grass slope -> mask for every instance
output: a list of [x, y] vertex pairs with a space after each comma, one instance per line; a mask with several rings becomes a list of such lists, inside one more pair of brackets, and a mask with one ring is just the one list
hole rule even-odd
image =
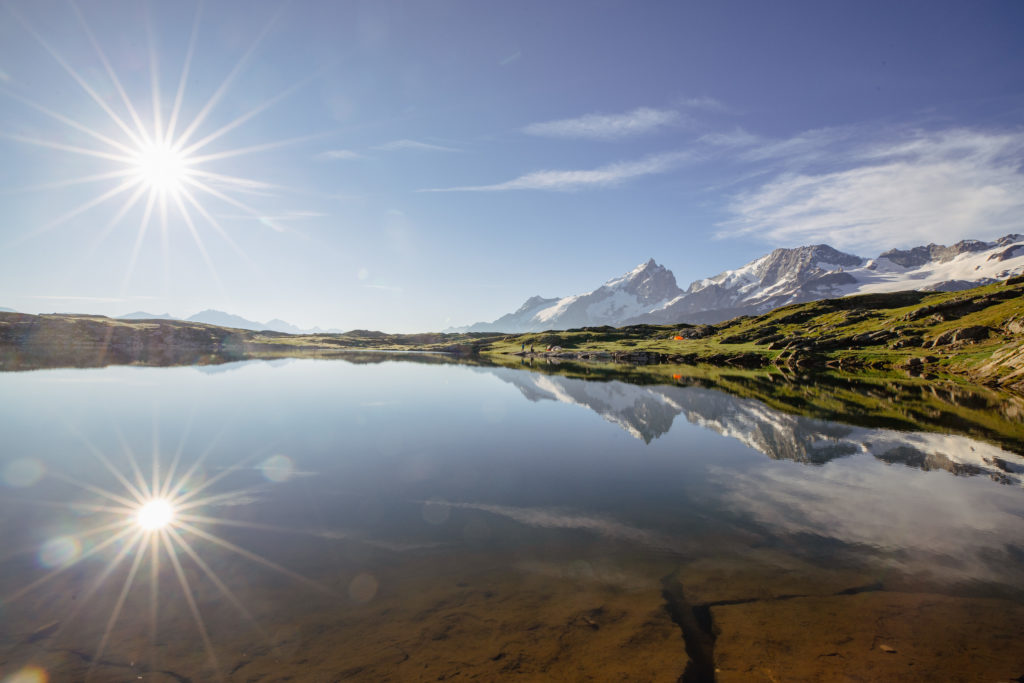
[[950, 293], [905, 292], [871, 294], [790, 305], [758, 316], [745, 316], [714, 325], [637, 325], [621, 328], [599, 327], [508, 336], [487, 346], [488, 354], [522, 355], [523, 344], [527, 355], [590, 360], [651, 361], [755, 368], [769, 366], [789, 368], [904, 369], [919, 375], [948, 374], [965, 376], [981, 382], [1021, 388], [1024, 384], [1024, 278], [1015, 278], [1001, 283]]

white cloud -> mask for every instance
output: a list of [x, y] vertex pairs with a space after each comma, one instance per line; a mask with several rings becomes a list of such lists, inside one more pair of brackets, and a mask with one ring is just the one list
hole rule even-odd
[[519, 60], [522, 56], [522, 51], [516, 51], [516, 52], [500, 60], [499, 63], [500, 66], [506, 66], [514, 62]]
[[681, 102], [682, 105], [690, 108], [710, 110], [711, 111], [729, 111], [729, 108], [721, 102], [709, 96], [700, 96], [698, 97], [684, 98]]
[[291, 210], [275, 214], [265, 214], [261, 215], [252, 213], [224, 214], [218, 214], [216, 217], [227, 220], [250, 220], [254, 218], [266, 222], [308, 220], [318, 218], [326, 217], [330, 214], [316, 211], [304, 210]]
[[372, 149], [383, 151], [400, 151], [404, 150], [425, 151], [439, 151], [450, 152], [461, 151], [457, 148], [422, 142], [409, 139], [399, 139], [376, 146]]
[[864, 136], [864, 130], [854, 127], [833, 127], [808, 130], [788, 138], [778, 139], [762, 137], [739, 127], [730, 132], [705, 134], [697, 142], [716, 147], [730, 149], [738, 160], [750, 162], [785, 162], [787, 167], [794, 168], [823, 159], [830, 159], [843, 154], [848, 154], [851, 143]]
[[677, 110], [642, 107], [622, 114], [589, 114], [579, 117], [531, 124], [525, 127], [523, 132], [532, 135], [552, 137], [603, 139], [612, 139], [644, 134], [677, 122], [682, 118]]
[[54, 301], [80, 302], [97, 303], [118, 303], [130, 300], [142, 300], [155, 299], [156, 297], [137, 296], [127, 297], [103, 297], [66, 295], [27, 295], [25, 298]]
[[687, 152], [673, 152], [649, 156], [639, 160], [614, 163], [588, 170], [544, 170], [532, 172], [502, 183], [479, 186], [469, 186], [420, 190], [430, 192], [465, 191], [551, 190], [556, 191], [564, 191], [582, 189], [590, 187], [605, 187], [617, 185], [626, 180], [640, 176], [664, 173], [672, 170], [691, 157]]
[[359, 286], [363, 287], [362, 288], [378, 290], [391, 292], [396, 293], [401, 293], [404, 291], [402, 287], [398, 286], [387, 285], [381, 284], [364, 284]]
[[752, 147], [763, 142], [762, 138], [747, 131], [741, 128], [737, 128], [730, 132], [706, 134], [699, 138], [698, 142], [718, 147], [733, 148], [743, 148]]
[[[850, 131], [813, 131], [793, 138], [752, 147], [740, 155], [745, 160], [785, 159], [790, 167], [755, 189], [734, 196], [730, 209], [735, 218], [721, 225], [723, 236], [753, 234], [779, 244], [804, 244], [823, 241], [838, 247], [874, 250], [932, 242], [948, 243], [968, 238], [989, 238], [998, 234], [1019, 231], [1024, 227], [1024, 133], [993, 133], [960, 129], [938, 132], [918, 132], [895, 142], [850, 145]], [[812, 172], [793, 170], [794, 164], [827, 160], [836, 171]]]
[[627, 541], [659, 549], [682, 551], [682, 545], [673, 539], [658, 533], [619, 522], [613, 519], [570, 512], [558, 509], [534, 507], [517, 507], [477, 503], [440, 501], [428, 501], [434, 505], [454, 508], [476, 510], [508, 518], [523, 525], [540, 528], [570, 529], [587, 531], [613, 539]]
[[328, 160], [350, 160], [362, 158], [362, 155], [354, 151], [346, 149], [338, 149], [334, 150], [327, 150], [317, 155], [317, 158]]

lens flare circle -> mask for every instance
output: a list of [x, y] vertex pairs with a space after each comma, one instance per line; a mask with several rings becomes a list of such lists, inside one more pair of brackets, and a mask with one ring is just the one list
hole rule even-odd
[[137, 178], [147, 187], [158, 192], [175, 193], [180, 189], [188, 176], [188, 158], [173, 146], [166, 143], [149, 143], [140, 147], [137, 153], [135, 162]]
[[80, 557], [82, 549], [81, 544], [77, 539], [67, 536], [61, 536], [49, 540], [41, 546], [39, 553], [39, 560], [42, 565], [48, 568], [54, 568], [67, 566], [75, 562]]
[[143, 529], [149, 531], [156, 531], [165, 528], [173, 521], [175, 514], [173, 505], [166, 499], [159, 498], [148, 501], [138, 509], [136, 517], [137, 524]]
[[23, 668], [3, 679], [2, 683], [46, 683], [49, 679], [47, 673], [44, 669], [34, 666], [28, 666]]

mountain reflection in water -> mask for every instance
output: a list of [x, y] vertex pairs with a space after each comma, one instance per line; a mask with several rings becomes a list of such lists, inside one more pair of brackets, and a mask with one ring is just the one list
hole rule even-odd
[[[0, 601], [0, 676], [39, 672], [54, 680], [278, 680], [500, 678], [690, 680], [821, 680], [849, 674], [872, 680], [1007, 680], [1024, 674], [1016, 644], [1024, 626], [1024, 461], [1017, 399], [975, 390], [831, 378], [832, 385], [747, 375], [702, 380], [596, 368], [545, 368], [545, 373], [479, 362], [459, 365], [444, 357], [362, 353], [331, 360], [286, 359], [171, 368], [116, 367], [0, 373], [0, 425], [6, 440], [0, 463]], [[119, 542], [92, 552], [105, 536], [82, 534], [107, 522], [95, 491], [116, 489], [118, 478], [96, 463], [91, 447], [135, 482], [134, 468], [160, 462], [162, 478], [175, 452], [195, 469], [208, 508], [191, 511], [195, 556], [178, 553], [184, 581], [167, 560], [151, 576], [145, 563], [128, 590], [132, 551]], [[67, 568], [39, 589], [24, 590], [56, 566]], [[854, 406], [848, 421], [824, 419], [838, 405]], [[152, 585], [158, 587], [158, 623], [150, 629]], [[181, 596], [186, 585], [202, 621]]]
[[864, 428], [783, 413], [756, 400], [738, 398], [722, 392], [698, 387], [636, 385], [618, 381], [599, 382], [506, 369], [488, 368], [489, 372], [514, 385], [531, 401], [552, 400], [587, 407], [635, 437], [648, 443], [669, 431], [676, 417], [681, 415], [689, 422], [734, 439], [776, 460], [791, 460], [811, 464], [823, 464], [837, 458], [865, 452], [885, 462], [903, 464], [925, 470], [941, 469], [960, 475], [985, 474], [998, 481], [1020, 486], [1024, 481], [1024, 458], [1001, 448], [957, 435]]

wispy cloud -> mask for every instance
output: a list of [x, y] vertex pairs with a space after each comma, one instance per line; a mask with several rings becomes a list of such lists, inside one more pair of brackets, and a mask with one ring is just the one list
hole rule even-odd
[[218, 218], [229, 220], [252, 220], [254, 217], [262, 221], [280, 221], [282, 222], [300, 220], [305, 220], [326, 217], [330, 214], [321, 212], [308, 210], [292, 210], [283, 212], [276, 214], [266, 214], [262, 215], [249, 213], [225, 214], [218, 214]]
[[698, 139], [698, 142], [718, 147], [729, 148], [748, 148], [753, 147], [762, 143], [764, 139], [741, 128], [735, 128], [734, 130], [726, 132], [718, 132], [705, 134]]
[[[849, 130], [835, 134], [817, 131], [768, 144], [758, 143], [743, 152], [744, 159], [788, 158], [789, 167], [752, 190], [735, 195], [729, 208], [734, 217], [720, 226], [722, 236], [756, 235], [779, 244], [803, 244], [824, 241], [841, 248], [888, 248], [935, 241], [947, 242], [1020, 230], [1024, 216], [1024, 132], [1000, 133], [958, 129], [936, 132], [917, 132], [884, 142], [852, 142]], [[829, 171], [794, 170], [794, 160], [828, 162]]]
[[519, 60], [522, 56], [522, 51], [516, 51], [515, 53], [511, 54], [499, 61], [499, 66], [506, 66], [514, 62]]
[[462, 151], [457, 148], [429, 143], [408, 139], [395, 140], [373, 147], [373, 149], [384, 151], [401, 151], [405, 150], [420, 151], [436, 151], [451, 152]]
[[452, 508], [476, 510], [508, 518], [523, 525], [540, 528], [582, 530], [617, 540], [627, 541], [658, 549], [681, 550], [681, 544], [670, 537], [648, 530], [628, 525], [613, 519], [550, 508], [506, 506], [465, 502], [429, 501], [432, 505], [444, 506]]
[[712, 111], [729, 111], [730, 108], [718, 100], [708, 96], [701, 96], [681, 99], [680, 104], [683, 106], [696, 109], [702, 109]]
[[252, 179], [209, 174], [203, 177], [206, 184], [212, 187], [231, 190], [243, 194], [268, 197], [277, 196], [281, 191], [290, 189], [276, 184]]
[[402, 287], [398, 286], [387, 285], [381, 284], [361, 284], [361, 288], [372, 289], [397, 293], [401, 293], [404, 291]]
[[618, 162], [587, 170], [544, 170], [532, 172], [502, 183], [488, 185], [427, 189], [420, 191], [431, 192], [474, 191], [544, 190], [555, 191], [566, 191], [597, 187], [609, 187], [640, 176], [665, 173], [671, 171], [690, 158], [690, 154], [686, 152], [673, 152], [649, 156], [639, 160]]
[[588, 114], [581, 117], [530, 124], [523, 129], [526, 134], [549, 137], [600, 139], [612, 139], [645, 134], [675, 123], [681, 120], [681, 114], [673, 109], [658, 109], [643, 107], [621, 114]]
[[361, 154], [352, 150], [344, 149], [337, 149], [333, 150], [327, 150], [317, 155], [317, 159], [330, 160], [351, 160], [363, 158]]
[[730, 132], [705, 134], [697, 142], [729, 150], [739, 160], [750, 162], [786, 162], [788, 167], [794, 168], [824, 159], [831, 160], [849, 155], [856, 144], [862, 144], [868, 133], [861, 127], [848, 126], [813, 129], [785, 138], [772, 138], [756, 135], [738, 127]]
[[156, 299], [156, 297], [146, 296], [114, 297], [105, 297], [52, 295], [29, 295], [24, 298], [43, 300], [60, 301], [102, 303], [116, 303], [125, 302], [131, 300], [149, 300]]

